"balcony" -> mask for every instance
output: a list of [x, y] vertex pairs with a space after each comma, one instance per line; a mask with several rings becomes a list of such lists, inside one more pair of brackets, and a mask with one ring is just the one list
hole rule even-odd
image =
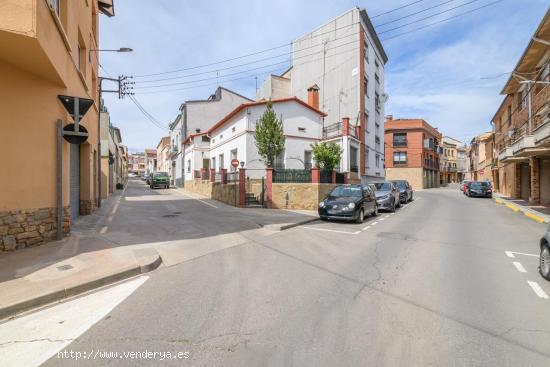
[[526, 125], [519, 128], [514, 137], [511, 148], [512, 148], [512, 154], [515, 156], [522, 156], [526, 155], [529, 149], [535, 147], [535, 138], [533, 134], [528, 134]]
[[534, 139], [536, 144], [539, 144], [544, 143], [549, 140], [550, 136], [550, 117], [547, 117], [544, 122], [539, 125], [534, 131]]
[[407, 140], [403, 141], [395, 141], [394, 139], [393, 143], [393, 147], [407, 147], [408, 145], [408, 144]]
[[508, 160], [513, 157], [512, 148], [509, 146], [507, 146], [499, 152], [498, 156], [498, 160], [504, 162]]
[[348, 135], [358, 139], [356, 128], [355, 126], [349, 125], [348, 132], [344, 131], [344, 125], [341, 121], [333, 124], [323, 127], [323, 139], [328, 139], [344, 135]]

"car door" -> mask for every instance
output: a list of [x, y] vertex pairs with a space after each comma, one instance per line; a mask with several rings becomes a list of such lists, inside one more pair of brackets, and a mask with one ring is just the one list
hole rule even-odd
[[365, 211], [369, 212], [374, 210], [374, 206], [376, 205], [374, 194], [372, 190], [369, 186], [363, 186], [363, 198]]

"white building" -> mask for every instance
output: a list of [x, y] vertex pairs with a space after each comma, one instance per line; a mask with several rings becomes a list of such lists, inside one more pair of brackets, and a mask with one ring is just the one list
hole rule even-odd
[[223, 87], [218, 87], [214, 93], [207, 99], [203, 100], [192, 100], [184, 102], [180, 107], [180, 112], [174, 121], [170, 126], [170, 138], [172, 147], [170, 155], [172, 162], [170, 172], [176, 186], [181, 187], [185, 184], [183, 178], [188, 169], [185, 165], [186, 161], [182, 144], [191, 135], [206, 131], [231, 111], [241, 104], [251, 102], [251, 100], [241, 95]]
[[[354, 8], [293, 42], [292, 67], [280, 76], [270, 76], [258, 91], [257, 99], [294, 96], [306, 100], [308, 86], [318, 85], [320, 94], [319, 109], [327, 113], [324, 126], [328, 130], [336, 130], [344, 117], [349, 117], [352, 126], [360, 126], [358, 171], [364, 182], [384, 176], [384, 130], [383, 125], [384, 103], [387, 99], [384, 89], [384, 66], [388, 60], [387, 56], [366, 11], [358, 8]], [[346, 164], [347, 157], [343, 157], [343, 164]]]

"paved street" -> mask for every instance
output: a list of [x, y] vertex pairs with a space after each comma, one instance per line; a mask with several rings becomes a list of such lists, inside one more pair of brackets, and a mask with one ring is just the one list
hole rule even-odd
[[[3, 324], [3, 331], [21, 330], [21, 343], [30, 359], [36, 353], [51, 356], [45, 366], [73, 366], [76, 359], [63, 359], [54, 353], [61, 349], [95, 356], [96, 360], [78, 360], [82, 365], [105, 365], [98, 353], [140, 351], [188, 353], [184, 359], [140, 359], [141, 364], [212, 366], [315, 366], [356, 365], [547, 366], [550, 362], [550, 318], [548, 314], [550, 287], [537, 273], [537, 242], [546, 227], [497, 205], [491, 200], [466, 198], [458, 190], [436, 189], [416, 193], [416, 200], [394, 214], [384, 213], [376, 218], [368, 218], [363, 225], [317, 222], [280, 232], [261, 229], [243, 232], [247, 240], [243, 243], [170, 266], [165, 265], [149, 274]], [[132, 236], [125, 236], [127, 243], [166, 240], [183, 235], [213, 236], [217, 233], [254, 228], [253, 221], [235, 216], [225, 218], [227, 225], [222, 224], [216, 202], [193, 200], [167, 200], [181, 194], [171, 190], [150, 190], [140, 183], [132, 182], [105, 235], [114, 241], [133, 223], [126, 216], [134, 217]], [[204, 227], [215, 227], [209, 235], [195, 225], [170, 226], [171, 217], [147, 226], [147, 219], [180, 211], [198, 213]], [[26, 342], [24, 330], [32, 325], [35, 330], [54, 330], [40, 343]], [[126, 356], [110, 357], [113, 365], [135, 365], [137, 361]], [[117, 220], [126, 224], [118, 229]]]

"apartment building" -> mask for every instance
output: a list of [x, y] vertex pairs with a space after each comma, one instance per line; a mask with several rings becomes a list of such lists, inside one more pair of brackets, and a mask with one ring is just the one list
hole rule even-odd
[[148, 165], [147, 167], [148, 160], [144, 152], [139, 152], [137, 153], [129, 154], [128, 159], [128, 172], [136, 175], [141, 176], [148, 174]]
[[468, 159], [469, 153], [469, 148], [466, 146], [457, 146], [457, 182], [461, 182], [465, 180], [469, 179], [469, 157]]
[[470, 179], [476, 181], [488, 181], [493, 183], [493, 170], [495, 166], [495, 163], [493, 159], [493, 133], [487, 132], [473, 138], [470, 144], [469, 156], [470, 166]]
[[166, 172], [170, 172], [172, 164], [170, 157], [170, 148], [171, 150], [170, 136], [166, 136], [161, 138], [156, 148], [157, 164], [156, 171]]
[[442, 153], [440, 159], [440, 184], [445, 185], [452, 183], [456, 183], [461, 181], [461, 178], [459, 178], [458, 165], [458, 149], [462, 143], [457, 140], [447, 136], [444, 136], [442, 140]]
[[440, 157], [442, 134], [435, 128], [422, 119], [395, 119], [391, 116], [387, 116], [385, 124], [385, 155], [392, 158], [386, 160], [386, 179], [391, 180], [403, 179], [408, 181], [414, 189], [422, 189], [440, 187], [440, 178], [439, 174], [440, 164]]
[[179, 109], [180, 112], [170, 126], [170, 138], [171, 146], [169, 154], [171, 162], [169, 166], [169, 171], [171, 176], [172, 184], [179, 187], [183, 187], [186, 168], [182, 143], [191, 135], [206, 131], [212, 127], [217, 122], [241, 104], [253, 101], [235, 92], [223, 87], [219, 87], [206, 100], [191, 100], [183, 102]]
[[[263, 83], [256, 96], [257, 100], [280, 98], [296, 97], [307, 101], [309, 88], [317, 88], [319, 93], [319, 109], [327, 114], [323, 128], [336, 131], [343, 123], [343, 118], [348, 118], [352, 130], [358, 132], [359, 149], [357, 166], [358, 174], [364, 182], [383, 178], [385, 157], [383, 124], [384, 104], [388, 98], [384, 90], [384, 68], [388, 58], [366, 11], [359, 8], [354, 8], [292, 42], [292, 67], [278, 76], [272, 75]], [[352, 167], [347, 163], [347, 167], [341, 167], [341, 171], [349, 171]], [[343, 162], [353, 162], [352, 157], [343, 157]], [[347, 151], [353, 153], [353, 148]]]
[[145, 149], [146, 165], [146, 174], [149, 174], [157, 170], [157, 150], [155, 149]]
[[[20, 0], [0, 2], [0, 110], [5, 118], [0, 127], [0, 155], [8, 158], [1, 167], [6, 177], [17, 177], [17, 180], [4, 180], [0, 194], [0, 217], [5, 217], [0, 226], [0, 250], [11, 250], [41, 243], [55, 238], [57, 211], [57, 125], [59, 120], [64, 125], [73, 122], [57, 96], [63, 95], [91, 99], [94, 103], [80, 121], [81, 125], [87, 129], [89, 135], [85, 143], [78, 145], [63, 140], [61, 144], [62, 190], [61, 199], [63, 210], [63, 234], [69, 233], [71, 221], [80, 215], [90, 214], [97, 206], [100, 195], [98, 189], [99, 170], [98, 91], [98, 56], [96, 51], [99, 47], [99, 13], [114, 16], [113, 0]], [[14, 154], [14, 152], [41, 152], [30, 159], [28, 154]]]
[[550, 8], [544, 16], [538, 27], [529, 41], [527, 46], [501, 92], [504, 98], [492, 120], [494, 134], [495, 154], [497, 159], [495, 173], [495, 189], [506, 196], [523, 199], [535, 204], [541, 203], [546, 204], [550, 203]]

